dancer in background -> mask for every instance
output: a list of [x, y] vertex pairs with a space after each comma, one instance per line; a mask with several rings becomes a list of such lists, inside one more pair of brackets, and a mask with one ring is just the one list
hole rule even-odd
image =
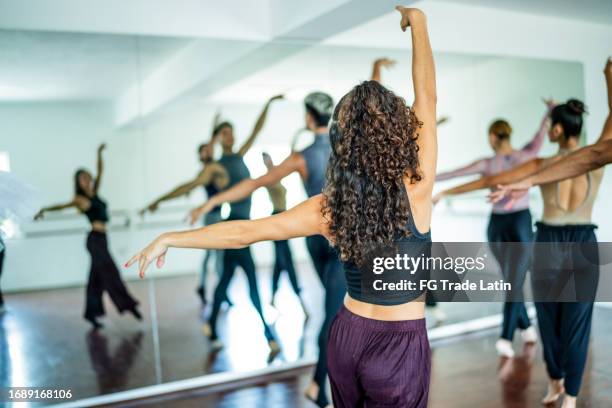
[[[280, 352], [280, 348], [264, 318], [257, 282], [256, 270], [250, 248], [231, 248], [224, 251], [223, 256], [223, 272], [220, 280], [215, 290], [212, 311], [204, 330], [212, 341], [213, 350], [219, 350], [223, 345], [218, 337], [217, 328], [217, 320], [221, 304], [226, 297], [227, 289], [237, 267], [242, 268], [246, 275], [248, 281], [250, 298], [260, 317], [264, 328], [264, 332], [270, 348], [270, 359]], [[232, 124], [226, 121], [217, 125], [213, 132], [213, 139], [219, 141], [224, 152], [218, 163], [225, 168], [229, 177], [229, 188], [244, 180], [250, 178], [250, 173], [244, 161], [244, 156], [252, 146], [264, 126], [270, 105], [274, 102], [283, 98], [283, 95], [277, 95], [268, 100], [257, 120], [253, 130], [245, 143], [234, 153], [234, 137]], [[250, 194], [240, 201], [232, 203], [230, 207], [231, 211], [228, 220], [250, 220], [251, 200]], [[220, 193], [210, 197], [209, 201], [215, 199]], [[212, 210], [217, 206], [213, 206], [208, 210]], [[198, 216], [199, 220], [204, 213]]]
[[[277, 293], [280, 276], [283, 271], [286, 271], [295, 294], [298, 298], [307, 321], [308, 313], [301, 295], [301, 289], [299, 285], [292, 254], [288, 240], [274, 241], [275, 255], [275, 260], [272, 279], [271, 305], [275, 307], [275, 294]], [[286, 211], [286, 188], [279, 182], [266, 187], [273, 206], [273, 215]], [[263, 161], [268, 171], [274, 167], [273, 162], [269, 154], [264, 152], [262, 155]]]
[[[497, 260], [505, 281], [511, 283], [513, 287], [512, 293], [508, 293], [503, 309], [503, 320], [500, 338], [496, 343], [496, 348], [499, 355], [512, 358], [515, 354], [512, 343], [516, 329], [520, 329], [523, 340], [527, 343], [536, 343], [537, 334], [530, 321], [523, 299], [523, 285], [530, 262], [530, 251], [518, 245], [504, 243], [533, 242], [532, 220], [527, 197], [510, 206], [506, 202], [493, 205], [487, 230], [487, 238], [492, 251]], [[547, 109], [538, 129], [533, 138], [518, 151], [513, 148], [510, 140], [512, 129], [509, 123], [502, 119], [495, 120], [489, 127], [489, 144], [496, 154], [491, 157], [478, 160], [464, 167], [437, 175], [436, 180], [440, 181], [462, 176], [477, 174], [482, 176], [493, 175], [517, 166], [537, 156], [549, 127], [549, 115], [554, 105], [552, 101], [546, 100]], [[436, 202], [446, 194], [444, 192], [433, 198]]]
[[330, 329], [328, 358], [334, 405], [338, 408], [363, 406], [426, 407], [428, 401], [430, 362], [430, 352], [424, 318], [423, 293], [401, 292], [401, 296], [390, 299], [362, 300], [360, 269], [355, 266], [363, 261], [367, 252], [376, 244], [390, 245], [394, 242], [405, 242], [417, 245], [430, 242], [431, 200], [437, 157], [436, 124], [436, 91], [434, 61], [428, 37], [425, 17], [421, 10], [399, 7], [402, 29], [412, 27], [413, 78], [415, 98], [413, 108], [407, 107], [404, 100], [374, 81], [367, 81], [355, 87], [343, 97], [334, 112], [330, 133], [332, 150], [324, 192], [283, 213], [257, 220], [221, 223], [195, 230], [163, 234], [126, 263], [127, 268], [138, 262], [141, 277], [153, 260], [159, 267], [163, 266], [168, 248], [239, 248], [259, 241], [286, 239], [302, 236], [323, 236], [334, 243], [343, 261], [349, 292]]
[[[294, 151], [280, 164], [269, 169], [266, 174], [256, 179], [247, 179], [217, 195], [201, 206], [191, 212], [192, 223], [202, 215], [224, 202], [235, 202], [250, 196], [256, 189], [278, 183], [285, 177], [295, 172], [300, 174], [307, 196], [312, 197], [321, 193], [325, 183], [325, 175], [331, 151], [328, 125], [333, 109], [333, 100], [328, 94], [321, 92], [312, 92], [304, 100], [306, 127], [315, 134], [314, 142], [302, 151]], [[312, 381], [306, 392], [307, 397], [321, 407], [326, 407], [329, 403], [326, 390], [327, 368], [327, 338], [332, 319], [339, 309], [346, 291], [346, 284], [341, 270], [342, 266], [334, 250], [323, 236], [316, 235], [307, 237], [306, 244], [315, 268], [325, 291], [325, 314], [324, 321], [318, 336], [319, 356]]]
[[[196, 188], [203, 187], [208, 197], [212, 197], [227, 186], [229, 182], [229, 177], [227, 172], [224, 167], [215, 161], [213, 157], [216, 140], [214, 135], [209, 142], [201, 144], [198, 148], [199, 159], [203, 166], [199, 174], [193, 179], [178, 186], [166, 194], [158, 198], [141, 211], [142, 216], [146, 211], [155, 212], [161, 203], [170, 200], [187, 195]], [[203, 306], [207, 305], [206, 292], [206, 279], [209, 261], [214, 258], [214, 267], [217, 273], [218, 278], [222, 277], [223, 265], [223, 252], [220, 250], [207, 250], [203, 261], [199, 286], [196, 291], [200, 298]], [[204, 217], [204, 225], [210, 225], [222, 220], [221, 213], [221, 206], [215, 208]], [[219, 115], [217, 114], [214, 121], [213, 132], [219, 124], [218, 119]], [[224, 298], [228, 305], [233, 305], [225, 293]]]
[[[496, 190], [489, 195], [490, 201], [497, 203], [508, 197], [505, 201], [510, 205], [525, 196], [531, 187], [560, 181], [576, 177], [601, 168], [612, 162], [612, 114], [609, 113], [598, 141], [593, 144], [577, 150], [563, 157], [549, 165], [541, 168], [534, 173], [517, 182], [505, 185], [498, 185]], [[608, 104], [612, 113], [612, 94], [610, 90], [612, 78], [612, 58], [608, 58], [604, 71], [608, 88]]]
[[[532, 280], [535, 297], [543, 289], [547, 289], [567, 271], [568, 263], [574, 261], [572, 254], [562, 250], [570, 245], [578, 243], [596, 245], [595, 227], [591, 220], [592, 210], [603, 176], [604, 168], [598, 168], [575, 178], [540, 185], [544, 206], [542, 221], [537, 223], [536, 243], [548, 243], [542, 246], [543, 250], [534, 252]], [[580, 294], [577, 302], [535, 302], [549, 380], [548, 391], [542, 402], [546, 404], [555, 403], [564, 393], [563, 408], [575, 408], [587, 358], [594, 299], [597, 286], [599, 270], [596, 260], [592, 260], [588, 265], [570, 266], [570, 271], [592, 283]], [[551, 114], [550, 140], [559, 144], [559, 153], [547, 159], [533, 159], [513, 169], [447, 190], [445, 194], [455, 194], [519, 182], [543, 172], [578, 150], [585, 109], [583, 103], [575, 99], [554, 107]], [[607, 86], [609, 113], [600, 136], [596, 144], [600, 146], [612, 139], [612, 64], [609, 58], [604, 71]], [[497, 203], [507, 202], [513, 197], [505, 197]]]
[[120, 273], [109, 251], [106, 225], [109, 221], [107, 203], [98, 196], [103, 173], [103, 152], [105, 145], [101, 144], [97, 151], [97, 172], [95, 179], [88, 170], [82, 169], [77, 170], [74, 176], [75, 190], [75, 196], [70, 202], [43, 208], [36, 214], [35, 219], [41, 219], [45, 213], [72, 208], [76, 208], [87, 217], [92, 226], [87, 238], [87, 249], [91, 257], [91, 265], [86, 292], [86, 302], [84, 316], [96, 330], [104, 326], [97, 319], [105, 315], [102, 295], [106, 291], [120, 313], [129, 312], [138, 320], [143, 319], [137, 307], [138, 302], [128, 291], [121, 278]]

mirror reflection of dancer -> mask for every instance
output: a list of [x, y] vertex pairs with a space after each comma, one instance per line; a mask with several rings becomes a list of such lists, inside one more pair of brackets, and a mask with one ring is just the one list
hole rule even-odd
[[[166, 194], [158, 198], [141, 211], [141, 215], [147, 211], [154, 212], [162, 202], [171, 200], [188, 194], [195, 189], [201, 186], [205, 189], [206, 195], [210, 198], [226, 187], [229, 182], [229, 177], [225, 168], [214, 160], [214, 144], [216, 141], [214, 135], [208, 143], [201, 144], [198, 148], [198, 155], [203, 167], [199, 174], [194, 179], [180, 185]], [[223, 252], [220, 250], [207, 250], [204, 259], [201, 272], [200, 283], [196, 291], [199, 296], [203, 306], [207, 305], [206, 292], [206, 279], [209, 261], [214, 258], [214, 267], [220, 279], [223, 269]], [[204, 217], [204, 225], [210, 225], [221, 221], [221, 206], [215, 208]], [[218, 115], [215, 116], [213, 131], [218, 125]], [[225, 293], [224, 300], [231, 306], [232, 304]]]
[[[333, 109], [332, 97], [322, 92], [313, 92], [304, 99], [306, 127], [315, 135], [314, 142], [302, 151], [294, 151], [277, 166], [272, 167], [266, 174], [256, 179], [247, 179], [217, 195], [200, 207], [193, 210], [191, 214], [192, 222], [211, 209], [224, 202], [234, 202], [250, 196], [257, 188], [273, 185], [280, 182], [284, 177], [296, 172], [300, 175], [307, 194], [310, 198], [321, 193], [325, 183], [325, 174], [331, 151], [328, 125]], [[327, 370], [327, 336], [333, 318], [341, 306], [346, 290], [346, 285], [341, 270], [342, 266], [335, 252], [326, 239], [320, 235], [306, 237], [307, 248], [325, 291], [325, 318], [318, 337], [319, 356], [312, 381], [306, 393], [307, 397], [321, 407], [327, 406], [329, 401], [326, 390]]]
[[97, 174], [94, 179], [89, 171], [82, 169], [77, 170], [74, 176], [75, 190], [75, 196], [70, 202], [43, 208], [36, 214], [35, 219], [41, 219], [46, 212], [58, 211], [70, 208], [76, 208], [87, 217], [91, 224], [91, 230], [87, 238], [87, 249], [91, 257], [91, 266], [86, 291], [86, 301], [84, 317], [96, 330], [104, 326], [97, 319], [105, 315], [102, 294], [106, 291], [120, 313], [129, 312], [137, 319], [141, 321], [142, 317], [137, 307], [138, 301], [130, 294], [121, 278], [120, 273], [109, 251], [106, 230], [106, 225], [109, 220], [107, 205], [98, 195], [103, 173], [103, 160], [102, 155], [105, 145], [101, 144], [97, 151]]
[[[523, 341], [534, 344], [537, 340], [537, 334], [530, 321], [523, 299], [523, 285], [530, 262], [530, 253], [517, 245], [508, 245], [503, 243], [533, 242], [532, 218], [529, 208], [529, 201], [526, 197], [509, 207], [505, 201], [493, 205], [487, 230], [487, 238], [492, 251], [497, 260], [505, 281], [512, 283], [513, 291], [507, 294], [503, 309], [503, 318], [501, 335], [496, 344], [496, 349], [499, 355], [512, 358], [515, 354], [512, 343], [515, 331], [519, 328]], [[440, 181], [462, 176], [477, 174], [484, 176], [494, 175], [517, 166], [536, 157], [540, 150], [549, 127], [549, 116], [554, 104], [550, 101], [546, 101], [547, 108], [539, 127], [532, 139], [519, 150], [513, 148], [510, 140], [512, 129], [509, 123], [502, 119], [495, 120], [489, 127], [489, 144], [496, 154], [492, 157], [480, 159], [462, 168], [438, 174], [435, 180]], [[445, 191], [433, 198], [436, 202], [445, 195]]]
[[407, 107], [405, 101], [375, 81], [367, 81], [357, 86], [344, 96], [334, 111], [330, 134], [332, 152], [330, 159], [325, 190], [286, 212], [258, 220], [226, 222], [195, 230], [163, 234], [127, 262], [126, 267], [138, 262], [141, 277], [153, 260], [161, 268], [169, 247], [206, 248], [233, 248], [244, 247], [258, 241], [321, 235], [333, 242], [342, 259], [348, 285], [348, 295], [330, 328], [328, 358], [334, 406], [338, 408], [362, 406], [390, 406], [423, 408], [427, 406], [430, 375], [430, 350], [425, 326], [423, 294], [402, 292], [406, 298], [369, 303], [362, 300], [360, 271], [354, 264], [363, 261], [365, 252], [375, 244], [390, 244], [395, 241], [419, 243], [430, 242], [431, 195], [434, 184], [437, 152], [436, 129], [436, 92], [434, 63], [424, 15], [419, 9], [398, 7], [402, 15], [401, 28], [412, 27], [413, 78], [415, 97], [413, 108]]
[[[307, 320], [309, 316], [301, 295], [301, 289], [299, 285], [292, 254], [288, 240], [274, 241], [275, 255], [275, 259], [272, 280], [271, 306], [275, 306], [275, 296], [278, 290], [278, 285], [282, 271], [286, 271], [293, 290], [298, 298], [304, 314]], [[273, 206], [273, 215], [286, 211], [286, 188], [279, 182], [266, 187]], [[273, 162], [269, 154], [264, 152], [262, 155], [263, 161], [269, 172], [274, 166]]]
[[[573, 273], [594, 279], [594, 284], [589, 288], [593, 293], [587, 301], [573, 302], [535, 302], [549, 380], [548, 391], [542, 402], [546, 404], [555, 403], [564, 393], [563, 408], [572, 408], [576, 406], [576, 398], [579, 392], [588, 352], [594, 297], [599, 270], [597, 262], [593, 261], [589, 265], [571, 268]], [[545, 251], [536, 251], [534, 255], [532, 285], [537, 294], [540, 275], [553, 272], [560, 275], [566, 272], [566, 262], [572, 261], [571, 256], [554, 248], [563, 248], [572, 243], [596, 243], [595, 228], [591, 221], [592, 211], [603, 176], [604, 168], [597, 168], [575, 178], [540, 185], [544, 208], [542, 221], [537, 223], [535, 242], [558, 243], [557, 247], [549, 245]], [[531, 177], [537, 178], [540, 171], [549, 173], [548, 169], [572, 155], [579, 155], [578, 148], [585, 110], [583, 103], [575, 99], [570, 99], [566, 103], [555, 106], [551, 113], [551, 126], [548, 138], [559, 145], [559, 153], [547, 159], [533, 159], [511, 170], [466, 184], [447, 191], [452, 194], [520, 182]], [[598, 149], [612, 138], [612, 120], [609, 113], [602, 132], [595, 146], [599, 145]], [[609, 108], [612, 113], [612, 64], [608, 58], [605, 70]], [[503, 202], [513, 198], [505, 196]]]
[[515, 201], [525, 196], [531, 187], [560, 181], [579, 176], [612, 163], [612, 94], [610, 90], [612, 79], [612, 59], [609, 58], [604, 71], [608, 87], [608, 101], [610, 112], [607, 118], [599, 140], [595, 143], [575, 151], [546, 167], [542, 168], [535, 173], [518, 182], [500, 186], [490, 194], [491, 201], [495, 203], [507, 197], [510, 205]]
[[[223, 272], [215, 290], [212, 311], [207, 323], [204, 328], [212, 342], [212, 350], [219, 350], [224, 344], [218, 339], [217, 326], [217, 320], [221, 304], [226, 297], [227, 289], [237, 267], [242, 268], [246, 275], [248, 281], [250, 298], [261, 319], [264, 329], [264, 333], [270, 348], [270, 359], [280, 352], [280, 348], [264, 318], [258, 287], [255, 264], [249, 247], [229, 248], [223, 252]], [[244, 161], [244, 156], [252, 146], [264, 126], [270, 105], [274, 102], [283, 98], [280, 94], [269, 99], [258, 118], [250, 135], [238, 151], [234, 153], [234, 136], [232, 123], [226, 121], [217, 125], [213, 132], [213, 140], [218, 140], [223, 150], [222, 156], [217, 162], [224, 167], [229, 177], [228, 189], [245, 179], [250, 179], [250, 173]], [[251, 199], [250, 193], [240, 201], [232, 203], [228, 220], [246, 220], [250, 219]], [[211, 196], [209, 201], [213, 199], [220, 194]], [[204, 213], [197, 216], [198, 220]], [[211, 249], [222, 249], [220, 248], [207, 248]], [[192, 224], [196, 220], [192, 219]]]

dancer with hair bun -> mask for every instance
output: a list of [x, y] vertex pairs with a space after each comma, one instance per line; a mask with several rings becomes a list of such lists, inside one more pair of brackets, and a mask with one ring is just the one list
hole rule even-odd
[[[568, 270], [582, 281], [574, 302], [561, 302], [546, 298], [536, 302], [536, 307], [545, 360], [549, 378], [548, 390], [542, 401], [545, 405], [554, 403], [564, 395], [562, 408], [575, 408], [587, 358], [594, 301], [599, 275], [599, 268], [596, 253], [587, 264], [578, 261], [569, 250], [577, 244], [592, 248], [598, 242], [595, 233], [596, 226], [592, 224], [592, 211], [603, 177], [604, 169], [600, 167], [583, 174], [569, 174], [577, 177], [558, 181], [549, 175], [550, 183], [540, 185], [544, 208], [542, 220], [536, 224], [537, 228], [535, 243], [545, 243], [534, 253], [532, 277], [534, 296], [540, 297], [542, 293], [547, 293], [551, 286], [563, 279]], [[565, 103], [555, 106], [550, 113], [551, 126], [548, 133], [549, 139], [559, 145], [559, 152], [551, 157], [533, 159], [513, 169], [447, 190], [443, 194], [456, 194], [539, 178], [537, 173], [544, 173], [572, 155], [578, 156], [584, 114], [586, 110], [583, 103], [576, 99], [570, 99]], [[608, 59], [604, 70], [607, 87], [609, 109], [612, 113], [612, 62]], [[596, 145], [602, 146], [612, 139], [612, 114], [609, 114], [600, 137]], [[493, 193], [492, 198], [498, 203], [509, 202], [517, 198]]]

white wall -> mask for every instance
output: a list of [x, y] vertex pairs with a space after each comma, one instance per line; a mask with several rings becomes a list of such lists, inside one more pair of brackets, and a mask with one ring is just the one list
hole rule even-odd
[[[181, 221], [187, 209], [205, 199], [201, 191], [162, 205], [159, 213], [142, 220], [135, 213], [154, 198], [196, 175], [200, 168], [195, 148], [208, 138], [216, 106], [197, 99], [190, 99], [171, 106], [138, 126], [117, 130], [113, 128], [113, 112], [101, 103], [72, 103], [0, 104], [0, 134], [4, 135], [0, 149], [9, 152], [13, 171], [29, 183], [39, 187], [46, 203], [66, 201], [72, 194], [72, 174], [77, 167], [84, 166], [94, 170], [96, 146], [103, 141], [107, 141], [106, 168], [101, 195], [108, 200], [112, 211], [126, 210], [133, 220], [131, 228], [116, 228], [110, 234], [112, 251], [119, 263], [163, 230], [187, 227]], [[451, 115], [450, 123], [440, 128], [440, 169], [448, 169], [490, 152], [486, 140], [486, 128], [494, 117], [505, 116], [515, 128], [514, 143], [518, 146], [530, 139], [540, 121], [543, 107], [538, 97], [551, 94], [560, 99], [583, 96], [581, 64], [541, 60], [488, 58], [445, 54], [439, 56], [440, 113]], [[9, 290], [39, 288], [80, 284], [86, 280], [89, 260], [83, 245], [87, 221], [73, 211], [70, 217], [49, 215], [46, 221], [24, 225], [25, 236], [8, 241], [6, 272], [2, 278], [3, 287]], [[268, 151], [277, 162], [289, 154], [289, 143], [295, 131], [303, 125], [304, 112], [299, 100], [277, 102], [271, 107], [267, 123], [257, 142], [245, 158], [253, 176], [263, 174], [261, 151]], [[480, 194], [471, 199], [454, 201], [450, 209], [443, 203], [436, 211], [433, 228], [436, 240], [483, 241], [488, 207]], [[262, 107], [259, 103], [242, 104], [225, 103], [222, 111], [223, 117], [234, 122], [237, 145], [248, 135]], [[166, 274], [198, 271], [202, 255], [200, 251], [173, 251], [164, 270], [153, 274]], [[352, 84], [363, 78], [371, 59], [367, 57], [351, 71], [330, 70], [328, 80], [341, 80]], [[405, 69], [410, 61], [400, 60], [397, 69], [385, 74], [385, 84], [394, 89], [407, 90]], [[284, 181], [290, 206], [306, 198], [299, 177], [295, 175]], [[254, 193], [252, 216], [261, 217], [270, 213], [271, 207], [265, 189]], [[271, 243], [262, 243], [255, 246], [257, 262], [265, 268], [271, 263]], [[40, 231], [76, 228], [83, 229], [74, 233], [40, 237]], [[297, 260], [308, 260], [302, 240], [292, 242]], [[111, 226], [122, 227], [125, 216], [114, 216]], [[125, 271], [127, 277], [135, 278], [135, 270]], [[335, 54], [327, 49], [323, 55]], [[306, 136], [301, 144], [309, 143]]]

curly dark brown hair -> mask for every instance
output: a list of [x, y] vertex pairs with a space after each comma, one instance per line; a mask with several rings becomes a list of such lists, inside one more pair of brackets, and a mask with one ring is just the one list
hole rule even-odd
[[403, 99], [375, 81], [366, 81], [356, 86], [342, 98], [335, 109], [330, 128], [330, 138], [332, 149], [327, 171], [327, 181], [323, 193], [325, 199], [322, 210], [329, 222], [329, 229], [335, 245], [343, 261], [350, 261], [360, 265], [368, 251], [380, 245], [388, 245], [399, 237], [409, 235], [407, 224], [410, 209], [403, 180], [407, 175], [413, 184], [421, 180], [418, 156], [417, 131], [422, 125], [411, 108], [407, 106]]

